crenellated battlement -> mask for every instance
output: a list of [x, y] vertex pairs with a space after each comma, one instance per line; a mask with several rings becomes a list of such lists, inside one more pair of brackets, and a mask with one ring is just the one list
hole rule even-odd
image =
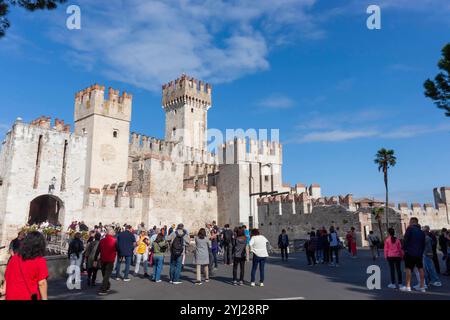
[[169, 160], [178, 163], [194, 163], [209, 164], [213, 165], [218, 163], [217, 156], [213, 153], [204, 150], [200, 150], [185, 146], [180, 143], [176, 142], [163, 140], [133, 132], [131, 134], [129, 152], [130, 156], [135, 157], [151, 156], [157, 158]]
[[[309, 191], [305, 191], [300, 193], [296, 193], [293, 187], [290, 194], [284, 195], [268, 196], [262, 197], [257, 200], [258, 207], [270, 206], [266, 213], [278, 215], [285, 214], [306, 213], [312, 213], [313, 209], [317, 207], [326, 207], [335, 206], [342, 207], [351, 212], [356, 212], [371, 213], [375, 207], [384, 208], [384, 203], [375, 201], [369, 205], [361, 205], [363, 201], [372, 199], [363, 199], [354, 201], [352, 193], [344, 196], [335, 196], [314, 198]], [[448, 224], [449, 205], [443, 202], [441, 197], [440, 202], [435, 205], [429, 203], [423, 204], [415, 203], [409, 204], [400, 202], [397, 206], [390, 202], [389, 207], [395, 212], [406, 218], [410, 216], [427, 217], [426, 222], [431, 221], [430, 224], [434, 221], [442, 221]], [[441, 187], [439, 190], [443, 192], [450, 191], [449, 187]], [[312, 183], [309, 190], [318, 185]], [[301, 184], [305, 190], [308, 189]], [[301, 185], [297, 184], [296, 189]]]
[[52, 128], [51, 121], [51, 117], [45, 116], [40, 116], [40, 117], [30, 122], [30, 125], [35, 126], [37, 126], [48, 130], [52, 129], [57, 131], [59, 132], [63, 132], [70, 133], [71, 126], [64, 123], [64, 120], [61, 120], [57, 118], [54, 119], [54, 125]]
[[203, 107], [208, 109], [211, 105], [212, 101], [212, 86], [209, 84], [183, 74], [177, 79], [162, 86], [162, 104], [163, 108], [168, 108], [182, 104], [190, 104], [188, 105]]
[[119, 91], [112, 88], [108, 88], [108, 92], [105, 100], [105, 86], [95, 84], [76, 93], [75, 98], [75, 122], [85, 118], [93, 114], [97, 114], [127, 121], [130, 121], [131, 117], [132, 99], [132, 95], [124, 91], [121, 95]]
[[225, 143], [219, 146], [219, 164], [233, 164], [243, 162], [256, 162], [277, 164], [282, 165], [282, 144], [274, 141], [260, 140], [246, 139], [236, 138]]

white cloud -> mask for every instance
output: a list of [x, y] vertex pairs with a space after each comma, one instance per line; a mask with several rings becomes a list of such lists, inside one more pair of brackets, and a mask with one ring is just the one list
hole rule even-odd
[[[378, 121], [389, 116], [388, 114], [372, 109], [368, 109], [350, 113], [328, 114], [311, 113], [305, 116], [306, 120], [298, 125], [293, 133], [286, 143], [334, 142], [340, 142], [358, 139], [371, 139], [375, 138], [380, 139], [405, 139], [423, 135], [444, 132], [450, 132], [450, 123], [443, 123], [434, 125], [422, 124], [413, 124], [394, 126], [392, 122]], [[390, 123], [388, 126], [384, 123]]]
[[75, 65], [84, 65], [86, 69], [101, 72], [111, 79], [128, 83], [151, 90], [159, 90], [161, 84], [178, 76], [182, 72], [216, 83], [231, 81], [242, 76], [269, 68], [268, 55], [272, 47], [300, 37], [309, 38], [319, 38], [323, 31], [315, 24], [312, 14], [308, 13], [317, 0], [230, 0], [165, 0], [93, 1], [79, 0], [82, 17], [81, 30], [71, 31], [65, 29], [53, 30], [50, 36], [72, 49], [67, 58], [73, 60]]
[[300, 143], [305, 142], [332, 142], [352, 140], [354, 139], [371, 137], [375, 136], [379, 133], [373, 130], [365, 131], [355, 131], [335, 130], [331, 130], [333, 131], [315, 132], [308, 133], [302, 137], [299, 141]]
[[279, 94], [274, 94], [272, 95], [267, 97], [259, 101], [258, 104], [260, 106], [273, 109], [285, 109], [293, 107], [295, 102], [290, 98], [286, 96]]

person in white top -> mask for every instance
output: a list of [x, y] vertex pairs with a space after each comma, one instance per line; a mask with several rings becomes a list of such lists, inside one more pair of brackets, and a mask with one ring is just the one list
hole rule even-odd
[[258, 229], [253, 229], [251, 232], [251, 237], [249, 245], [250, 246], [250, 250], [253, 254], [252, 268], [251, 275], [251, 286], [255, 286], [256, 274], [257, 269], [259, 265], [260, 277], [260, 286], [263, 287], [264, 285], [264, 272], [265, 264], [266, 260], [269, 255], [267, 248], [269, 241], [262, 235], [260, 233]]

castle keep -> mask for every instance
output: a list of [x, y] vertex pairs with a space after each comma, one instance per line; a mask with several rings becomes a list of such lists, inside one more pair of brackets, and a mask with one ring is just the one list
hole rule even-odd
[[[293, 237], [302, 237], [309, 226], [340, 224], [343, 230], [353, 224], [361, 234], [360, 244], [364, 244], [365, 233], [375, 228], [369, 210], [352, 201], [351, 196], [322, 198], [320, 185], [314, 184], [307, 186], [298, 184], [293, 187], [282, 183], [282, 146], [277, 142], [236, 138], [217, 147], [217, 153], [207, 151], [207, 116], [212, 104], [212, 86], [182, 74], [178, 79], [162, 86], [162, 108], [165, 113], [165, 139], [161, 140], [140, 133], [130, 132], [130, 123], [133, 106], [131, 94], [109, 88], [105, 97], [105, 87], [96, 84], [75, 94], [73, 131], [64, 121], [43, 116], [27, 124], [18, 118], [2, 143], [0, 154], [0, 245], [5, 245], [16, 236], [18, 230], [27, 223], [61, 223], [65, 229], [73, 220], [82, 221], [91, 226], [100, 223], [128, 223], [134, 225], [143, 222], [148, 226], [161, 226], [182, 222], [192, 232], [214, 220], [220, 224], [260, 226], [269, 237], [274, 238], [282, 228], [289, 227]], [[427, 220], [432, 227], [449, 226], [450, 188], [435, 189], [436, 205], [413, 205], [411, 209], [402, 204], [397, 208], [392, 208], [393, 221], [401, 228], [407, 217], [413, 214]]]

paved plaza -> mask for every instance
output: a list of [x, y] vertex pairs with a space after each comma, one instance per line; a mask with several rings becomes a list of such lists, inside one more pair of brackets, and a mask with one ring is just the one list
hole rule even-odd
[[[164, 268], [161, 283], [155, 283], [143, 278], [142, 274], [137, 277], [132, 277], [130, 282], [111, 280], [112, 285], [110, 294], [104, 297], [96, 295], [100, 285], [95, 288], [87, 288], [85, 275], [82, 279], [82, 290], [68, 290], [64, 280], [50, 280], [49, 285], [49, 298], [69, 300], [78, 299], [91, 300], [95, 299], [136, 300], [246, 300], [273, 299], [307, 300], [318, 299], [360, 300], [383, 299], [429, 299], [436, 300], [445, 299], [450, 300], [450, 277], [440, 276], [443, 286], [438, 288], [434, 287], [425, 294], [417, 292], [406, 293], [386, 288], [390, 278], [388, 265], [383, 258], [373, 261], [368, 250], [360, 250], [356, 259], [351, 258], [346, 252], [341, 251], [342, 260], [339, 267], [332, 267], [325, 265], [307, 266], [306, 258], [303, 252], [292, 254], [288, 263], [282, 262], [278, 255], [271, 256], [266, 265], [266, 274], [265, 287], [250, 287], [248, 282], [243, 286], [232, 286], [232, 267], [221, 264], [209, 283], [204, 283], [200, 286], [194, 285], [195, 275], [195, 266], [188, 264], [182, 274], [182, 284], [174, 286], [168, 282], [168, 256]], [[366, 272], [368, 266], [377, 264], [381, 267], [382, 285], [381, 290], [369, 290], [366, 286], [366, 281], [369, 276]], [[249, 281], [251, 264], [247, 262], [245, 279]], [[102, 279], [99, 271], [98, 283]], [[188, 258], [187, 263], [191, 262], [193, 258]]]

